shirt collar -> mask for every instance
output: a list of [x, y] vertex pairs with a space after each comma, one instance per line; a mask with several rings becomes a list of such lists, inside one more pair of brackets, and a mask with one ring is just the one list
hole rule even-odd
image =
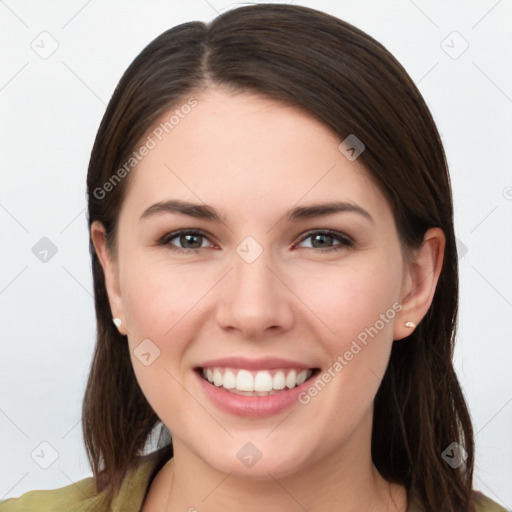
[[[152, 481], [158, 472], [168, 459], [169, 454], [167, 446], [154, 452], [140, 457], [137, 466], [129, 471], [126, 476], [119, 492], [111, 503], [110, 512], [140, 512]], [[408, 493], [408, 503], [407, 512], [414, 512], [419, 510], [417, 497], [414, 492]]]
[[123, 481], [121, 488], [112, 501], [109, 512], [140, 512], [144, 500], [148, 492], [152, 481], [158, 472], [168, 459], [168, 446], [144, 456], [139, 457], [138, 464], [128, 472]]

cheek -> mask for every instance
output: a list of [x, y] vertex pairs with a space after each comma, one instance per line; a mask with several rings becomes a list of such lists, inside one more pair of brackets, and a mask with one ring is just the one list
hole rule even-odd
[[199, 273], [190, 266], [171, 265], [149, 258], [145, 259], [133, 260], [132, 264], [126, 266], [125, 275], [121, 277], [123, 285], [122, 292], [125, 315], [129, 321], [131, 333], [137, 338], [146, 337], [161, 340], [172, 337], [173, 332], [188, 312], [207, 290], [208, 282], [203, 274]]
[[[358, 339], [364, 343], [365, 336], [371, 339], [378, 337], [374, 330], [377, 329], [379, 339], [390, 338], [397, 310], [401, 280], [401, 266], [396, 259], [368, 258], [364, 263], [360, 262], [356, 265], [336, 269], [332, 268], [322, 276], [310, 274], [310, 278], [303, 281], [301, 294], [306, 298], [308, 306], [313, 310], [324, 325], [320, 338], [324, 341], [329, 353], [333, 358], [349, 349], [352, 341]], [[368, 334], [369, 329], [374, 337]]]
[[324, 286], [316, 286], [315, 293], [309, 295], [309, 300], [313, 301], [312, 308], [329, 328], [321, 326], [316, 336], [329, 356], [323, 374], [322, 383], [311, 386], [301, 400], [318, 424], [338, 424], [339, 430], [327, 433], [326, 442], [336, 443], [339, 436], [348, 435], [371, 406], [387, 366], [393, 339], [392, 334], [396, 314], [400, 310], [399, 297], [401, 267], [395, 263], [383, 267], [381, 258], [380, 264], [369, 263], [339, 272], [331, 272], [331, 281]]
[[[124, 311], [129, 323], [130, 333], [128, 337], [132, 363], [137, 380], [149, 404], [165, 424], [174, 426], [173, 418], [186, 416], [186, 405], [191, 399], [183, 390], [183, 370], [186, 366], [185, 354], [191, 335], [190, 319], [194, 312], [193, 307], [206, 291], [195, 286], [206, 286], [204, 277], [193, 277], [191, 273], [181, 272], [175, 267], [170, 270], [156, 264], [151, 265], [147, 264], [137, 272], [133, 267], [122, 291]], [[144, 271], [145, 267], [153, 270]]]

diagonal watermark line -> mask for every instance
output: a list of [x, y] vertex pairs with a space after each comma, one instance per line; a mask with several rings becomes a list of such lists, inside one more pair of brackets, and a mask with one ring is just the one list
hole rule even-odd
[[503, 300], [510, 306], [512, 307], [512, 304], [495, 288], [481, 273], [477, 270], [475, 266], [472, 265], [472, 267], [482, 278]]
[[29, 436], [13, 421], [1, 408], [0, 411], [15, 427], [28, 439], [29, 439]]
[[501, 502], [501, 503], [508, 511], [512, 510], [510, 506], [510, 504], [506, 504], [501, 498], [501, 497], [496, 494], [479, 476], [475, 474], [474, 476], [479, 480], [482, 485], [486, 487], [487, 490], [486, 493], [487, 494], [491, 493], [497, 501]]
[[93, 297], [93, 295], [71, 274], [62, 264], [61, 266], [70, 277], [83, 289], [92, 297]]
[[368, 368], [369, 372], [373, 374], [379, 382], [383, 382], [382, 381], [384, 377], [384, 375], [381, 377], [380, 377], [370, 368]]
[[267, 473], [281, 488], [292, 500], [296, 502], [298, 506], [299, 506], [306, 512], [308, 512], [307, 511], [301, 503], [291, 494], [288, 491], [272, 474], [267, 471]]
[[490, 211], [474, 228], [469, 232], [472, 233], [489, 217], [499, 206], [500, 205], [498, 205]]
[[439, 27], [423, 10], [412, 0], [408, 0], [429, 20], [436, 28], [440, 29], [439, 28]]
[[88, 0], [70, 19], [60, 28], [63, 29], [79, 14], [79, 13], [93, 0]]
[[283, 281], [267, 264], [267, 267], [285, 286], [304, 304], [327, 329], [334, 335], [336, 335], [336, 333], [318, 316], [301, 298]]
[[[75, 487], [80, 490], [81, 493], [89, 500], [93, 500], [97, 495], [95, 494], [89, 495], [86, 493], [84, 491], [78, 484], [77, 486], [77, 482], [73, 481], [65, 472], [61, 470], [62, 473], [71, 483]], [[101, 512], [101, 510], [98, 505], [93, 502], [95, 501], [88, 501], [87, 504], [90, 505], [94, 505], [95, 509]]]
[[483, 427], [482, 427], [476, 432], [475, 437], [487, 427], [487, 425], [493, 421], [500, 413], [512, 400], [512, 398], [510, 398], [492, 417], [492, 418], [487, 421]]
[[[206, 203], [198, 196], [196, 192], [189, 187], [176, 173], [173, 169], [169, 168], [171, 167], [165, 163], [163, 165], [171, 172], [174, 174], [174, 175], [191, 193], [195, 195], [200, 202], [204, 205], [206, 205]], [[226, 223], [221, 219], [221, 221], [227, 229], [231, 232], [233, 232], [232, 231]]]
[[[329, 170], [322, 176], [321, 176], [319, 180], [311, 186], [309, 190], [304, 193], [296, 202], [293, 206], [295, 206], [308, 194], [328, 175], [336, 166], [336, 164], [333, 164]], [[279, 221], [273, 225], [267, 232], [268, 234], [278, 223], [279, 225]]]
[[78, 426], [81, 422], [81, 420], [78, 420], [73, 427], [71, 427], [65, 435], [61, 437], [61, 440], [63, 440]]
[[512, 98], [511, 98], [494, 82], [478, 65], [473, 61], [471, 61], [474, 66], [494, 85], [510, 102], [512, 102]]
[[30, 473], [28, 472], [16, 482], [4, 495], [0, 501], [0, 504], [4, 501], [6, 497], [10, 494], [13, 489], [17, 487], [22, 480]]
[[14, 216], [1, 204], [0, 203], [0, 207], [11, 216], [11, 217], [26, 233], [30, 233], [29, 232]]
[[485, 19], [490, 12], [500, 3], [501, 3], [502, 0], [498, 0], [495, 5], [488, 10], [487, 13], [482, 16], [471, 28], [472, 31], [479, 23]]
[[63, 61], [61, 61], [64, 66], [84, 85], [106, 108], [106, 103], [86, 84], [67, 64]]
[[418, 85], [426, 76], [430, 74], [430, 73], [439, 63], [439, 61], [438, 61], [416, 82], [416, 85]]
[[28, 61], [9, 79], [1, 88], [0, 86], [0, 91], [1, 91], [17, 76], [29, 63], [29, 61]]
[[294, 412], [293, 410], [284, 417], [270, 432], [264, 437], [266, 438], [271, 434]]
[[234, 437], [216, 418], [197, 400], [179, 381], [164, 367], [164, 371], [172, 378], [173, 378], [176, 383], [199, 405], [222, 429], [232, 438], [234, 438]]
[[294, 206], [299, 203], [302, 199], [314, 189], [318, 184], [321, 181], [336, 167], [336, 164], [333, 164], [328, 170], [316, 183], [311, 186], [309, 190], [305, 193], [303, 195], [295, 204]]
[[201, 501], [203, 502], [204, 501], [221, 485], [232, 473], [233, 472], [230, 472], [211, 490]]
[[180, 319], [166, 332], [164, 336], [165, 336], [180, 322], [187, 316], [194, 307], [196, 307], [199, 302], [222, 280], [234, 267], [231, 267], [210, 289], [201, 297], [196, 302]]
[[2, 0], [0, 0], [0, 3], [4, 5], [22, 24], [28, 29], [29, 29], [29, 27], [14, 11]]
[[0, 294], [4, 292], [21, 274], [22, 273], [28, 268], [28, 265], [26, 265], [9, 283], [1, 290], [0, 289]]
[[219, 16], [220, 14], [220, 12], [207, 0], [203, 0], [205, 3], [209, 5], [211, 9], [213, 9]]
[[79, 217], [85, 210], [85, 206], [67, 225], [59, 232], [62, 233]]

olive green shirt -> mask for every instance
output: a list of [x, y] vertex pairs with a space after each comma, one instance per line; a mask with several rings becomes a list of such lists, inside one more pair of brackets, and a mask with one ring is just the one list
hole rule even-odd
[[[92, 476], [58, 489], [52, 490], [36, 490], [28, 492], [17, 498], [10, 498], [0, 503], [0, 512], [139, 512], [145, 499], [151, 483], [156, 474], [163, 464], [161, 453], [157, 451], [140, 458], [138, 465], [128, 473], [124, 480], [119, 493], [112, 499], [108, 499], [105, 493], [96, 493]], [[488, 498], [479, 493], [475, 493], [479, 498], [478, 512], [507, 512], [506, 510]], [[418, 508], [414, 497], [409, 496], [409, 504], [407, 512], [418, 512]]]

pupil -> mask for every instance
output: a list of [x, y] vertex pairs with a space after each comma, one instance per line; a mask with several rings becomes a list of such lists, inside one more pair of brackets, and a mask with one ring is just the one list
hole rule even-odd
[[321, 246], [325, 246], [325, 239], [328, 238], [332, 238], [332, 236], [330, 235], [317, 235], [316, 234], [317, 242], [319, 238], [321, 242], [320, 244]]
[[[199, 236], [194, 234], [190, 234], [188, 235], [182, 235], [182, 239], [186, 240], [186, 243], [183, 245], [187, 246], [187, 242], [188, 244], [190, 238], [198, 237]], [[196, 242], [196, 245], [193, 247], [191, 248], [195, 248], [200, 247], [200, 243], [198, 247]]]
[[[187, 235], [183, 235], [181, 236], [182, 242], [185, 241], [184, 245], [186, 245], [190, 242], [191, 242], [193, 247], [191, 248], [196, 248], [200, 247], [200, 242], [198, 246], [197, 242], [196, 240], [196, 244], [192, 243], [194, 238], [199, 238], [200, 236], [201, 235], [189, 234]], [[332, 235], [315, 235], [315, 241], [320, 244], [320, 248], [327, 245], [326, 240], [331, 239], [332, 239]]]

